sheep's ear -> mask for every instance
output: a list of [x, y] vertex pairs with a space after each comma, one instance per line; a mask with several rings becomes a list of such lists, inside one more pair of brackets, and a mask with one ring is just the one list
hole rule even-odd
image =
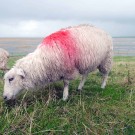
[[25, 77], [25, 73], [24, 73], [23, 69], [17, 69], [17, 74], [20, 75], [23, 79]]

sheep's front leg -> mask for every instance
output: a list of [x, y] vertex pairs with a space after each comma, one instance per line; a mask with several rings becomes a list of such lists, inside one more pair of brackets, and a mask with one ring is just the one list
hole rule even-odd
[[108, 74], [104, 74], [106, 75], [103, 75], [103, 78], [101, 88], [104, 89], [105, 88], [108, 77]]
[[77, 91], [81, 91], [83, 87], [85, 82], [88, 75], [89, 74], [86, 74], [82, 75], [82, 78], [78, 87]]
[[64, 84], [63, 97], [63, 101], [66, 101], [68, 99], [68, 95], [69, 91], [68, 93], [69, 89], [69, 81], [67, 80], [63, 80]]

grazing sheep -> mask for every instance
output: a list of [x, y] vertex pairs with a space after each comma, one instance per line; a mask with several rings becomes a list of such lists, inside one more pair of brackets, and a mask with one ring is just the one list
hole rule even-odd
[[79, 26], [71, 27], [63, 29], [46, 37], [37, 48], [34, 52], [29, 54], [25, 57], [17, 61], [14, 67], [10, 71], [5, 74], [5, 78], [4, 93], [3, 95], [5, 100], [14, 99], [18, 93], [24, 89], [32, 89], [37, 87], [41, 87], [51, 82], [54, 82], [62, 79], [64, 83], [63, 100], [66, 100], [68, 97], [69, 81], [75, 78], [79, 74], [83, 75], [81, 81], [77, 89], [81, 91], [89, 72], [91, 72], [97, 69], [97, 67], [103, 76], [103, 81], [101, 87], [103, 88], [105, 87], [109, 71], [110, 71], [112, 63], [112, 51], [113, 53], [112, 39], [109, 35], [102, 30], [90, 25], [81, 25]]
[[0, 49], [0, 70], [3, 70], [4, 71], [8, 69], [7, 66], [8, 59], [9, 57], [9, 53], [5, 50], [1, 48]]

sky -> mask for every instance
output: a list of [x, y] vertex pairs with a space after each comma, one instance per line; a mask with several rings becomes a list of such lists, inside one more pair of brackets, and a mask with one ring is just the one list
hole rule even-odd
[[135, 0], [0, 0], [0, 37], [44, 37], [64, 27], [73, 26], [81, 24], [91, 24], [101, 28], [108, 32], [111, 36], [116, 37], [135, 36]]

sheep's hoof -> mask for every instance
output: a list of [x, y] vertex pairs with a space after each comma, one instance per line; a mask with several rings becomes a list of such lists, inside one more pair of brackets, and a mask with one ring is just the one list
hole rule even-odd
[[105, 89], [105, 86], [101, 86], [102, 89]]
[[66, 101], [68, 98], [68, 96], [63, 96], [63, 101]]

